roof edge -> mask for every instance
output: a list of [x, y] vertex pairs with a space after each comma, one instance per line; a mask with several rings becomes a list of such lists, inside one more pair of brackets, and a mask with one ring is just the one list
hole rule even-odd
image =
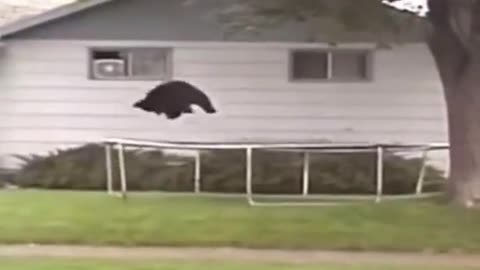
[[33, 27], [61, 18], [77, 13], [81, 11], [101, 5], [115, 0], [85, 0], [75, 2], [55, 8], [45, 12], [33, 16], [20, 19], [0, 27], [0, 39], [8, 35], [11, 35], [16, 33], [27, 29]]

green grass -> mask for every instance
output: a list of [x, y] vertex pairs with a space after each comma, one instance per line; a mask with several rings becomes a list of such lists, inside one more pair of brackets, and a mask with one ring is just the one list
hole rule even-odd
[[42, 260], [38, 259], [32, 260], [22, 260], [0, 259], [0, 263], [2, 269], [15, 270], [242, 270], [246, 269], [253, 270], [473, 270], [477, 268], [464, 268], [460, 267], [450, 268], [434, 267], [436, 268], [414, 267], [406, 267], [386, 265], [366, 265], [352, 266], [330, 265], [298, 265], [276, 264], [245, 264], [210, 262], [211, 263], [175, 262], [126, 262], [96, 261], [62, 260]]
[[226, 246], [264, 248], [304, 249], [409, 251], [432, 250], [438, 251], [461, 250], [468, 252], [480, 252], [480, 212], [473, 210], [460, 210], [428, 202], [403, 202], [334, 207], [250, 208], [244, 200], [166, 197], [158, 195], [137, 195], [130, 198], [127, 203], [102, 193], [19, 191], [15, 192], [0, 192], [0, 243], [77, 244], [143, 246], [153, 245], [178, 246]]

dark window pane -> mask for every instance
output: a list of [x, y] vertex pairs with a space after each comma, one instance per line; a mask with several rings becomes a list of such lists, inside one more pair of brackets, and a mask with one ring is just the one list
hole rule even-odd
[[121, 52], [119, 51], [94, 51], [93, 54], [93, 58], [96, 59], [122, 59]]
[[132, 54], [132, 76], [151, 76], [155, 77], [162, 78], [167, 75], [168, 71], [168, 50], [162, 49], [151, 49], [144, 48], [140, 49], [135, 49], [131, 50]]
[[332, 75], [333, 79], [348, 80], [363, 79], [367, 78], [367, 54], [363, 52], [334, 52], [332, 55]]
[[328, 53], [324, 52], [306, 51], [299, 51], [293, 53], [292, 62], [292, 75], [293, 79], [328, 79]]

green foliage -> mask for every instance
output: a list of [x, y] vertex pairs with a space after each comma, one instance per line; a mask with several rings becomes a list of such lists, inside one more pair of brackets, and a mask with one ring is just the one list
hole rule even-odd
[[[93, 190], [106, 188], [105, 155], [104, 148], [98, 145], [90, 144], [82, 147], [65, 150], [61, 150], [53, 152], [46, 156], [42, 156], [34, 155], [25, 157], [18, 156], [25, 162], [23, 168], [16, 174], [15, 179], [16, 184], [25, 187], [59, 189], [80, 189]], [[125, 151], [125, 152], [125, 159], [127, 163], [127, 175], [129, 179], [129, 188], [133, 190], [143, 190], [164, 188], [169, 189], [175, 189], [175, 186], [182, 185], [181, 181], [188, 178], [181, 175], [189, 172], [186, 168], [181, 168], [177, 165], [170, 165], [171, 162], [175, 162], [176, 156], [168, 156], [168, 160], [161, 152], [130, 150]], [[116, 155], [112, 155], [114, 177], [118, 180], [118, 159]], [[185, 167], [191, 166], [187, 161], [183, 161]], [[114, 187], [119, 188], [118, 182]]]
[[[24, 165], [15, 177], [15, 183], [22, 187], [57, 189], [78, 189], [97, 190], [106, 188], [105, 155], [103, 147], [93, 144], [77, 148], [53, 152], [46, 156], [18, 157], [24, 159]], [[370, 153], [355, 154], [312, 154], [310, 170], [310, 192], [315, 193], [340, 193], [344, 194], [357, 193], [374, 193], [376, 188], [375, 177], [375, 155]], [[194, 158], [173, 155], [155, 151], [126, 150], [125, 154], [128, 189], [134, 190], [193, 191]], [[254, 151], [253, 174], [254, 192], [259, 193], [300, 193], [302, 189], [302, 176], [303, 156], [297, 153]], [[245, 191], [245, 152], [238, 150], [219, 150], [202, 153], [202, 187], [203, 191], [241, 193]], [[406, 159], [396, 156], [386, 157], [385, 170], [385, 192], [389, 194], [397, 194], [410, 193], [414, 191], [420, 167], [420, 161], [416, 159]], [[433, 168], [428, 168], [426, 181], [442, 179], [441, 173]], [[115, 179], [119, 179], [117, 155], [113, 155], [113, 170]], [[428, 191], [439, 191], [442, 187], [442, 180], [437, 184], [427, 186]], [[119, 189], [118, 180], [115, 183], [115, 188]]]
[[12, 170], [4, 169], [0, 168], [0, 189], [4, 188], [9, 185], [8, 184], [12, 182], [14, 180], [12, 180], [15, 174], [16, 173]]

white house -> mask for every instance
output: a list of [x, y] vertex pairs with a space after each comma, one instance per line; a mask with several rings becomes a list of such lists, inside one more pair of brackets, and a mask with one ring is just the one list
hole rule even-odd
[[[308, 36], [300, 26], [292, 25], [254, 35], [245, 34], [229, 39], [225, 37], [223, 28], [210, 13], [216, 1], [202, 0], [202, 5], [184, 6], [177, 0], [90, 0], [71, 4], [4, 26], [0, 31], [2, 42], [0, 60], [0, 166], [10, 166], [15, 164], [10, 154], [41, 153], [60, 147], [75, 146], [113, 136], [152, 139], [210, 141], [253, 140], [299, 141], [326, 140], [334, 142], [393, 142], [422, 143], [447, 141], [446, 114], [440, 82], [431, 56], [425, 44], [414, 42], [396, 46], [391, 49], [380, 49], [370, 42], [347, 43], [332, 47], [325, 43], [307, 42]], [[204, 90], [212, 99], [219, 113], [214, 116], [200, 112], [172, 121], [134, 109], [131, 105], [157, 83], [173, 78], [187, 80]], [[112, 73], [102, 69], [106, 64], [115, 67]]]

